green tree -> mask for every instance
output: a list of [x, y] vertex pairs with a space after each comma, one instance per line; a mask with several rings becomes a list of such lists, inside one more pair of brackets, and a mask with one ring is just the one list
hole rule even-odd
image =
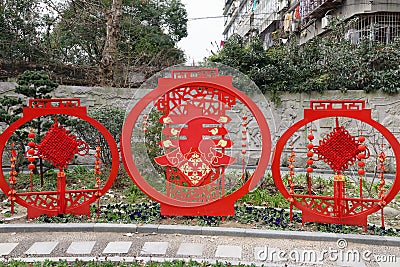
[[49, 96], [48, 94], [55, 90], [59, 85], [56, 83], [50, 80], [49, 76], [43, 72], [27, 71], [18, 76], [17, 82], [17, 86], [15, 88], [15, 92], [23, 95], [29, 98], [48, 98]]
[[[113, 72], [115, 84], [115, 76], [119, 77], [119, 85], [125, 81], [126, 73], [132, 70], [144, 71], [149, 68], [153, 72], [174, 64], [182, 63], [184, 59], [183, 51], [176, 48], [177, 42], [187, 35], [187, 14], [180, 0], [151, 0], [147, 1], [133, 0], [122, 0], [122, 13], [120, 17], [114, 14], [120, 10], [115, 1], [107, 0], [102, 1], [98, 0], [76, 0], [67, 2], [63, 10], [51, 36], [52, 49], [56, 54], [56, 58], [65, 63], [79, 64], [93, 66], [105, 65], [113, 60], [115, 65]], [[105, 75], [110, 77], [110, 71]]]
[[[17, 86], [15, 88], [15, 92], [23, 95], [29, 98], [48, 98], [50, 93], [55, 90], [58, 86], [58, 84], [50, 80], [50, 78], [43, 72], [26, 71], [18, 76], [17, 82]], [[40, 137], [42, 133], [43, 126], [42, 124], [44, 121], [39, 117], [36, 121], [37, 136]], [[41, 180], [41, 186], [45, 185], [44, 184], [43, 175], [44, 172], [43, 167], [44, 165], [41, 157], [39, 160], [39, 171]]]
[[105, 21], [106, 23], [105, 14], [106, 7], [99, 1], [94, 0], [84, 1], [79, 0], [75, 1], [67, 1], [61, 4], [58, 15], [58, 19], [50, 36], [51, 50], [55, 58], [66, 64], [89, 65], [94, 66], [99, 64], [101, 59], [102, 49], [104, 45], [104, 39], [106, 34]]
[[[51, 92], [59, 86], [50, 80], [48, 76], [43, 73], [37, 72], [26, 71], [17, 78], [17, 85], [15, 88], [15, 92], [23, 95], [29, 98], [40, 98], [47, 97], [47, 94]], [[0, 122], [2, 122], [9, 126], [14, 122], [21, 117], [23, 102], [21, 98], [15, 97], [6, 97], [8, 96], [0, 98]], [[14, 143], [15, 141], [16, 149], [20, 152], [18, 153], [17, 170], [24, 160], [25, 145], [27, 144], [27, 133], [26, 129], [18, 129], [11, 138]], [[40, 118], [35, 122], [33, 123], [35, 128], [36, 128], [39, 136], [42, 128], [42, 122]], [[40, 159], [40, 165], [41, 175], [43, 172], [43, 163]], [[31, 124], [27, 124], [27, 128], [31, 126]]]
[[[50, 80], [48, 76], [42, 72], [38, 72], [26, 71], [18, 77], [17, 81], [17, 85], [15, 88], [15, 92], [22, 95], [26, 96], [28, 98], [46, 98], [50, 92], [54, 91], [58, 86], [58, 84]], [[21, 117], [22, 111], [23, 102], [22, 98], [5, 96], [5, 97], [0, 98], [0, 122], [2, 122], [9, 126], [14, 122]]]
[[[5, 124], [6, 126], [10, 126], [14, 122], [20, 118], [22, 113], [22, 106], [23, 102], [20, 98], [14, 97], [10, 97], [6, 96], [0, 98], [0, 122]], [[11, 138], [8, 144], [14, 143], [15, 149], [20, 152], [17, 153], [16, 170], [19, 171], [20, 167], [25, 160], [24, 155], [25, 142], [26, 138], [26, 133], [18, 129]], [[11, 150], [11, 146], [7, 149]], [[1, 130], [0, 133], [1, 135]]]
[[0, 3], [0, 58], [4, 58], [16, 60], [29, 61], [33, 61], [41, 58], [43, 54], [41, 50], [42, 45], [39, 30], [41, 25], [39, 0], [2, 0]]
[[21, 117], [22, 109], [22, 101], [20, 98], [12, 97], [5, 96], [5, 97], [0, 98], [0, 122], [4, 123], [8, 126]]
[[1, 0], [0, 5], [0, 66], [7, 77], [11, 77], [26, 70], [45, 70], [65, 83], [94, 84], [102, 83], [119, 86], [131, 86], [130, 78], [132, 73], [138, 72], [150, 75], [166, 67], [184, 62], [184, 52], [176, 47], [178, 41], [187, 36], [187, 13], [180, 0], [69, 0], [65, 1], [51, 0]]

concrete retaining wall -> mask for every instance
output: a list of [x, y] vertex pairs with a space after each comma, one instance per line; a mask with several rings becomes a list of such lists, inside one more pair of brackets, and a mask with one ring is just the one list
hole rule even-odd
[[[400, 94], [392, 96], [380, 93], [373, 93], [367, 94], [362, 91], [350, 91], [345, 93], [338, 91], [329, 91], [322, 94], [318, 93], [306, 94], [291, 94], [284, 92], [280, 94], [281, 100], [280, 104], [276, 105], [267, 99], [271, 114], [267, 120], [271, 128], [271, 133], [274, 147], [276, 142], [282, 134], [286, 130], [297, 121], [303, 118], [303, 110], [310, 106], [310, 100], [318, 99], [325, 100], [336, 99], [365, 100], [367, 108], [371, 108], [373, 119], [379, 122], [391, 130], [396, 137], [400, 139]], [[104, 105], [110, 105], [117, 106], [126, 110], [130, 105], [132, 99], [143, 97], [146, 92], [133, 88], [84, 87], [78, 86], [60, 86], [53, 94], [54, 97], [76, 97], [81, 99], [83, 105], [88, 107], [88, 109]], [[316, 137], [322, 138], [334, 127], [333, 120], [329, 120], [313, 125]], [[305, 148], [307, 143], [307, 132], [300, 133], [294, 138], [293, 142], [298, 152], [305, 152]], [[13, 89], [16, 84], [3, 82], [0, 85], [0, 96], [15, 96]], [[260, 137], [256, 133], [249, 137], [250, 144], [250, 149], [256, 152], [259, 150]], [[257, 163], [257, 152], [254, 156], [250, 155], [249, 164], [253, 165]], [[357, 125], [349, 126], [354, 132], [352, 134], [357, 136], [358, 132]], [[4, 129], [5, 125], [0, 125], [0, 132]], [[348, 123], [344, 120], [343, 124]]]

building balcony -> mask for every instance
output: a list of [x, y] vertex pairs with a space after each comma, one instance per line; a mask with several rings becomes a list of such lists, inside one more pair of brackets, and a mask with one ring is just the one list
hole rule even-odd
[[325, 16], [326, 12], [327, 12], [338, 7], [342, 4], [342, 0], [303, 0], [301, 1], [303, 4], [303, 8], [302, 13], [303, 17], [316, 18], [320, 18]]

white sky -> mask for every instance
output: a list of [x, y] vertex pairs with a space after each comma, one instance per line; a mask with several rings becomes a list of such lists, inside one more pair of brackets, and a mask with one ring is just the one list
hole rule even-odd
[[[197, 62], [202, 61], [204, 57], [208, 57], [211, 53], [211, 49], [214, 53], [217, 49], [215, 41], [219, 47], [221, 41], [223, 38], [223, 28], [224, 20], [222, 16], [223, 14], [223, 9], [225, 2], [224, 0], [180, 0], [186, 7], [189, 19], [188, 24], [188, 36], [180, 41], [178, 45], [185, 52], [188, 64], [192, 64], [193, 61]], [[220, 16], [222, 17], [194, 20], [189, 20], [193, 18], [216, 17], [214, 16]]]

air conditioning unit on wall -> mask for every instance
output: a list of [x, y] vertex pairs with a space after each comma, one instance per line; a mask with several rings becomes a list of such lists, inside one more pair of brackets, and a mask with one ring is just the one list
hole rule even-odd
[[289, 1], [287, 0], [281, 0], [277, 2], [277, 8], [278, 12], [280, 12], [288, 8], [289, 6]]
[[330, 24], [330, 21], [332, 17], [331, 15], [327, 15], [324, 17], [322, 17], [321, 21], [321, 25], [322, 29], [328, 29]]

